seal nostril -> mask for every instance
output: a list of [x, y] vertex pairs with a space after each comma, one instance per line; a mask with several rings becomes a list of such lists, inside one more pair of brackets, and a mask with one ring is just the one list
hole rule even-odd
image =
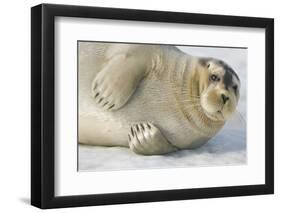
[[229, 97], [225, 96], [227, 95], [222, 94], [221, 97], [223, 101], [224, 105], [229, 99]]

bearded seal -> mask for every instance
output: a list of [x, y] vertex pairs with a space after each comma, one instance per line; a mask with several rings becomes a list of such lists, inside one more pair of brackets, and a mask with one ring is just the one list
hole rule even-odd
[[137, 154], [148, 155], [157, 155], [169, 153], [181, 149], [191, 149], [201, 146], [218, 133], [228, 119], [234, 114], [239, 98], [240, 81], [238, 76], [232, 68], [221, 60], [213, 58], [205, 58], [193, 56], [183, 52], [175, 46], [166, 45], [116, 44], [109, 43], [79, 42], [79, 126], [79, 143], [84, 144], [108, 146], [124, 146], [129, 148]]

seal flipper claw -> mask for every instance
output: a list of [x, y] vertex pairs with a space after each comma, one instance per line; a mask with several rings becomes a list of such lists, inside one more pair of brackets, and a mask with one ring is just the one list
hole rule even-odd
[[129, 135], [129, 141], [128, 139], [129, 146], [131, 150], [138, 154], [147, 155], [157, 155], [169, 153], [177, 150], [177, 148], [167, 141], [167, 140], [156, 126], [150, 123], [140, 123], [136, 125], [134, 125], [130, 128]]
[[141, 59], [137, 58], [124, 54], [120, 54], [113, 57], [107, 61], [107, 63], [95, 77], [92, 83], [91, 90], [92, 96], [96, 103], [96, 105], [105, 110], [110, 111], [117, 110], [126, 104], [129, 99], [134, 92], [138, 84], [144, 76], [146, 68], [144, 62], [142, 65]]

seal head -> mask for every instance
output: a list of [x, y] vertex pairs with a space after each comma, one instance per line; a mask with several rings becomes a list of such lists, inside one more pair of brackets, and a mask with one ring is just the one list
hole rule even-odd
[[200, 58], [194, 57], [184, 69], [183, 79], [180, 92], [177, 99], [180, 107], [185, 116], [200, 136], [212, 137], [222, 128], [225, 123], [234, 113], [239, 99], [240, 81], [238, 76], [232, 68], [224, 62], [220, 60], [212, 58]]
[[239, 100], [240, 80], [238, 76], [232, 68], [224, 62], [220, 60], [214, 59], [201, 59], [201, 64], [204, 68], [202, 80], [201, 84], [204, 84], [200, 87], [202, 88], [201, 94], [200, 103], [205, 113], [210, 119], [220, 121], [225, 121], [231, 117], [234, 113]]

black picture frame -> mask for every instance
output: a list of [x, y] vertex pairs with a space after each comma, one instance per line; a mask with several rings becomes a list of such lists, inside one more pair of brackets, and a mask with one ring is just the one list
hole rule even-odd
[[[269, 18], [244, 17], [186, 13], [140, 10], [104, 8], [100, 7], [74, 6], [46, 4], [42, 4], [31, 8], [31, 124], [31, 204], [43, 209], [50, 208], [70, 207], [112, 204], [147, 202], [189, 199], [206, 198], [268, 194], [274, 193], [274, 20]], [[54, 156], [55, 150], [55, 107], [54, 62], [55, 56], [54, 52], [55, 48], [54, 39], [54, 21], [57, 16], [69, 17], [92, 18], [154, 22], [191, 24], [244, 27], [257, 28], [264, 28], [266, 33], [265, 63], [266, 76], [265, 80], [266, 88], [266, 112], [265, 159], [265, 184], [257, 185], [231, 186], [207, 188], [169, 190], [121, 193], [63, 196], [56, 197], [54, 194], [55, 184]]]

